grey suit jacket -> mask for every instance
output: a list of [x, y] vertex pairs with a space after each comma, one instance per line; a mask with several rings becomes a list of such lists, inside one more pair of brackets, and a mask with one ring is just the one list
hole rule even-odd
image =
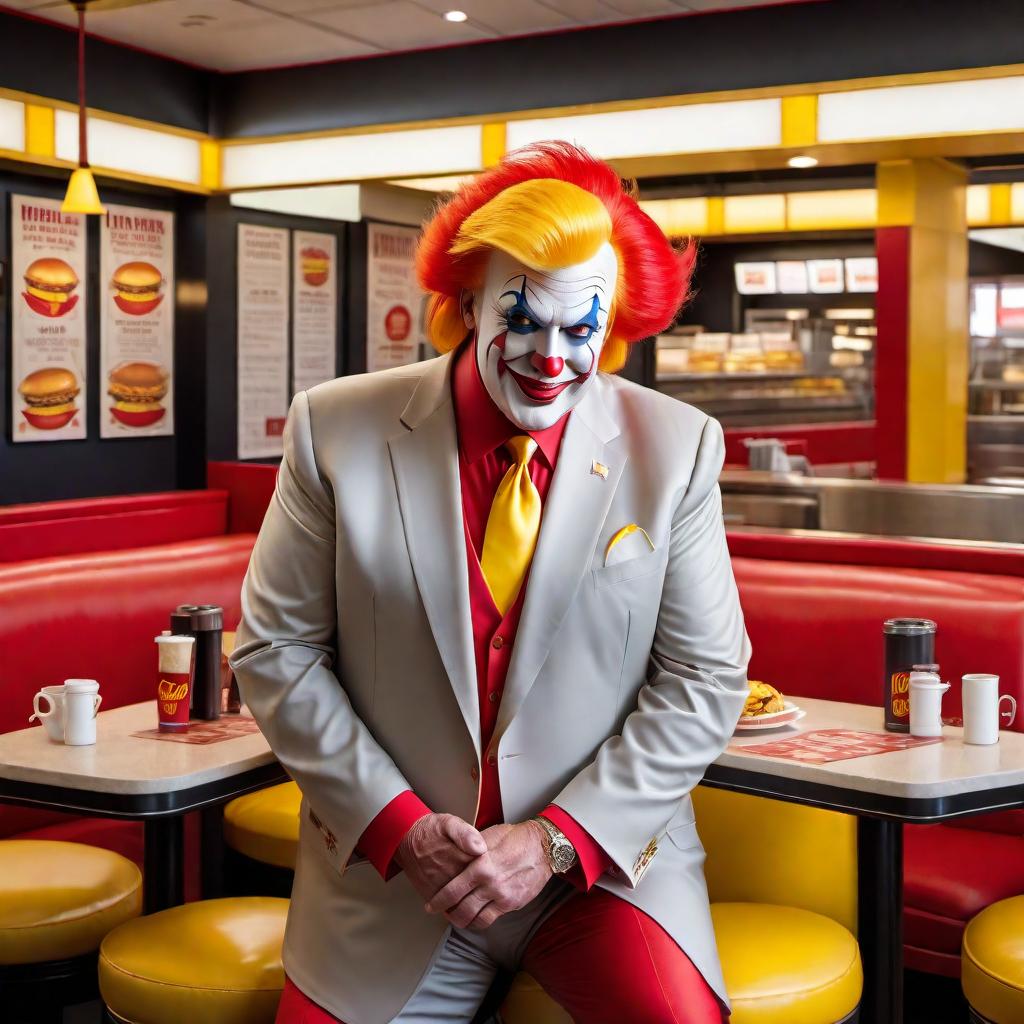
[[[243, 591], [243, 619], [232, 661], [244, 697], [275, 752], [304, 793], [299, 856], [285, 946], [285, 967], [301, 989], [349, 1024], [379, 1024], [394, 1017], [410, 996], [448, 932], [445, 920], [424, 913], [421, 900], [402, 873], [386, 882], [353, 851], [362, 832], [391, 799], [410, 787], [434, 810], [475, 820], [481, 757], [496, 754], [505, 819], [522, 821], [553, 801], [575, 818], [609, 855], [614, 865], [597, 883], [650, 914], [673, 936], [719, 995], [725, 998], [703, 875], [703, 856], [689, 793], [727, 742], [745, 701], [749, 647], [726, 546], [717, 480], [725, 453], [720, 426], [704, 414], [673, 399], [602, 373], [569, 418], [547, 502], [493, 741], [481, 751], [455, 426], [450, 391], [450, 355], [394, 371], [337, 379], [295, 396], [276, 491], [255, 548]], [[614, 533], [633, 522], [646, 529], [655, 549], [636, 531], [605, 554]]]

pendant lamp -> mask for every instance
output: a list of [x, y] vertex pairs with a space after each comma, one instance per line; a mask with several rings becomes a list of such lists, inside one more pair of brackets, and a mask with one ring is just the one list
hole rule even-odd
[[87, 121], [85, 91], [85, 15], [86, 3], [82, 0], [72, 0], [78, 15], [78, 91], [79, 113], [79, 166], [72, 172], [61, 209], [64, 213], [102, 214], [106, 211], [100, 200], [94, 178], [88, 163], [87, 152]]

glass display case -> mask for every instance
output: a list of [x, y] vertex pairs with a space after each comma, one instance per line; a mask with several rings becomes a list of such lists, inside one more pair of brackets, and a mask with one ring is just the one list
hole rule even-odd
[[781, 308], [746, 308], [742, 333], [708, 333], [697, 327], [678, 328], [656, 339], [656, 385], [659, 390], [703, 409], [727, 426], [805, 423], [867, 419], [873, 415], [873, 361], [875, 328], [873, 308], [862, 306], [846, 308], [837, 303], [835, 307], [812, 309], [796, 306]]

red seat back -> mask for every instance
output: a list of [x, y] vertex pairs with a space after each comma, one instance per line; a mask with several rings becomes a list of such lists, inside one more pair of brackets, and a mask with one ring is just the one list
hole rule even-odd
[[31, 561], [0, 568], [0, 733], [27, 727], [34, 693], [42, 686], [56, 684], [69, 677], [96, 678], [100, 683], [106, 710], [150, 698], [153, 694], [154, 636], [167, 627], [169, 612], [180, 603], [212, 603], [225, 608], [225, 628], [234, 629], [240, 618], [240, 588], [255, 538], [251, 535], [237, 535], [133, 550]]
[[25, 504], [0, 507], [0, 564], [78, 553], [138, 548], [222, 535], [227, 530], [228, 495], [226, 490], [202, 490]]
[[[943, 701], [945, 715], [961, 714], [960, 676], [970, 672], [997, 672], [1001, 677], [1000, 690], [1024, 702], [1024, 579], [973, 573], [804, 562], [795, 563], [737, 557], [733, 561], [753, 650], [751, 676], [773, 683], [787, 693], [882, 706], [884, 682], [882, 622], [892, 616], [923, 616], [937, 621], [936, 655], [943, 678], [953, 685]], [[1018, 719], [1013, 728], [1024, 728]]]

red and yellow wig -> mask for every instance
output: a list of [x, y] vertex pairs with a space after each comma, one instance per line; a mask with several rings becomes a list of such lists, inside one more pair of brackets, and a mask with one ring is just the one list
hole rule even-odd
[[618, 279], [599, 367], [604, 372], [615, 372], [625, 364], [628, 344], [666, 330], [686, 300], [696, 252], [692, 242], [680, 250], [673, 247], [653, 220], [640, 209], [635, 198], [611, 167], [567, 142], [544, 142], [515, 151], [462, 187], [426, 224], [416, 257], [420, 285], [431, 294], [427, 314], [429, 336], [436, 349], [446, 353], [459, 345], [467, 335], [460, 306], [460, 292], [481, 287], [490, 251], [498, 248], [533, 270], [553, 270], [591, 259], [603, 244], [610, 243], [618, 258]]

